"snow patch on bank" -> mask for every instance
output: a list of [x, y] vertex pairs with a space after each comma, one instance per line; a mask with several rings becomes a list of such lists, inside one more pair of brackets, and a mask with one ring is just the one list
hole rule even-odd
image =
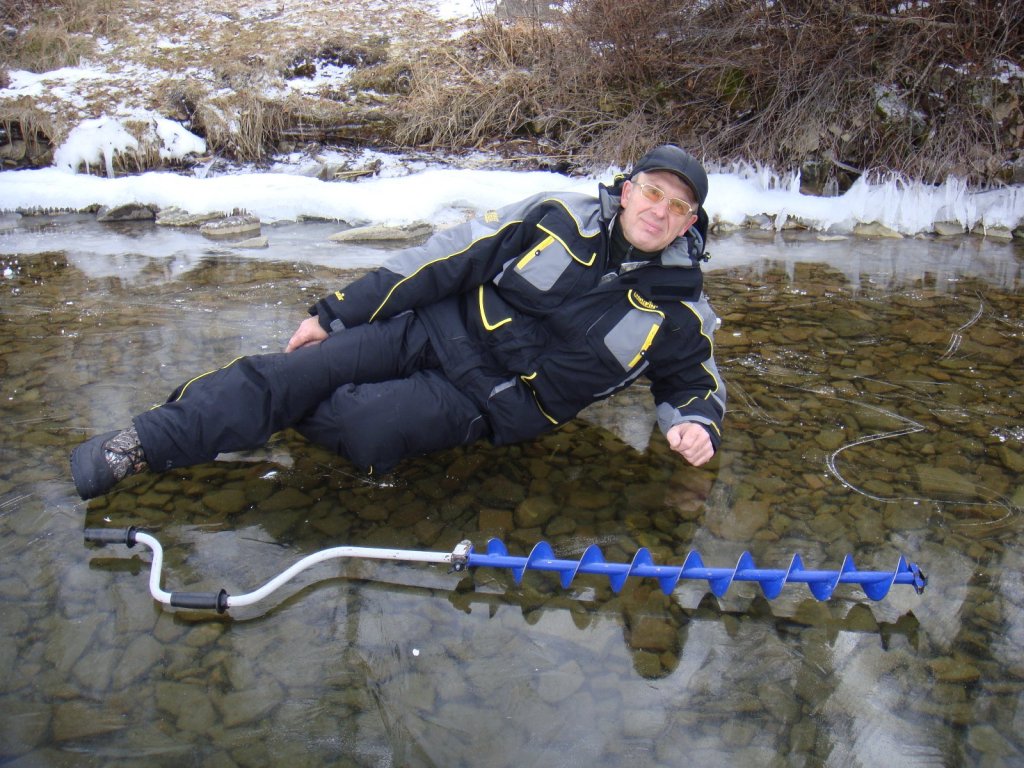
[[[83, 210], [92, 206], [136, 203], [160, 207], [176, 206], [196, 215], [242, 209], [269, 222], [316, 218], [334, 219], [352, 224], [400, 225], [422, 220], [443, 224], [506, 205], [536, 193], [566, 191], [596, 194], [598, 182], [607, 182], [624, 169], [610, 167], [603, 174], [587, 177], [569, 177], [555, 173], [437, 167], [366, 149], [358, 156], [359, 166], [377, 165], [376, 175], [349, 182], [313, 179], [323, 159], [284, 158], [268, 172], [236, 172], [215, 177], [203, 165], [188, 173], [152, 172], [115, 179], [114, 156], [143, 151], [157, 152], [164, 161], [177, 162], [206, 153], [205, 142], [175, 122], [151, 113], [138, 112], [126, 117], [102, 117], [80, 123], [55, 152], [55, 168], [0, 173], [0, 211]], [[911, 183], [896, 177], [872, 183], [861, 179], [842, 195], [827, 197], [802, 194], [798, 177], [781, 177], [765, 168], [739, 167], [709, 174], [710, 191], [705, 205], [712, 223], [741, 228], [760, 218], [760, 226], [779, 229], [794, 225], [824, 232], [846, 234], [865, 224], [877, 224], [903, 236], [931, 232], [939, 222], [954, 223], [964, 230], [1013, 230], [1024, 222], [1024, 192], [1020, 186], [978, 191], [955, 177], [938, 186]], [[79, 172], [104, 168], [106, 179]]]

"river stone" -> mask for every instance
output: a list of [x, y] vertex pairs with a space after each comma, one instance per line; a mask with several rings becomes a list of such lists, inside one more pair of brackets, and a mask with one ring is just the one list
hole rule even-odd
[[240, 513], [248, 507], [249, 502], [243, 489], [229, 488], [214, 491], [203, 496], [202, 503], [207, 509], [218, 515], [230, 515]]
[[567, 501], [569, 506], [584, 510], [599, 510], [611, 506], [614, 502], [614, 497], [607, 491], [585, 488], [575, 489], [571, 492]]
[[527, 497], [517, 507], [515, 511], [515, 524], [520, 527], [530, 528], [537, 527], [543, 527], [560, 511], [560, 507], [549, 497]]
[[153, 221], [156, 215], [151, 207], [135, 203], [130, 203], [111, 207], [103, 206], [97, 211], [96, 218], [98, 222], [149, 221]]
[[981, 676], [980, 670], [972, 664], [964, 659], [949, 657], [940, 657], [929, 662], [929, 667], [938, 682], [957, 683], [968, 683], [977, 681]]
[[435, 547], [438, 540], [442, 533], [448, 530], [446, 525], [438, 520], [431, 518], [429, 519], [421, 519], [414, 525], [412, 531], [416, 541], [420, 542], [425, 547]]
[[562, 665], [557, 669], [541, 673], [537, 688], [538, 696], [544, 701], [551, 704], [556, 704], [565, 701], [575, 695], [583, 685], [586, 679], [583, 671], [579, 663], [573, 659]]
[[660, 678], [664, 676], [665, 672], [660, 654], [644, 651], [635, 651], [633, 654], [633, 665], [636, 672], [641, 679], [651, 680]]
[[213, 239], [236, 238], [247, 235], [259, 235], [261, 227], [260, 221], [257, 217], [247, 214], [239, 214], [207, 222], [201, 225], [199, 229], [200, 233], [206, 237]]
[[768, 430], [758, 437], [758, 441], [762, 450], [774, 452], [785, 452], [790, 450], [791, 444], [787, 435], [782, 432], [772, 430]]
[[1011, 229], [1001, 226], [986, 226], [981, 223], [979, 223], [971, 229], [972, 234], [980, 235], [986, 238], [1000, 240], [1011, 241], [1013, 238], [1013, 233]]
[[1004, 444], [999, 446], [998, 450], [998, 454], [1004, 466], [1011, 471], [1015, 473], [1024, 473], [1024, 453], [1016, 451]]
[[196, 626], [189, 631], [183, 641], [186, 646], [194, 648], [205, 648], [211, 646], [224, 633], [226, 626], [219, 622], [206, 622]]
[[402, 705], [414, 708], [418, 710], [428, 712], [434, 708], [436, 703], [437, 691], [433, 683], [433, 679], [431, 675], [414, 672], [402, 676]]
[[178, 710], [176, 723], [179, 730], [199, 734], [208, 733], [217, 722], [217, 717], [213, 706], [207, 696], [203, 695], [194, 697], [188, 706], [183, 706]]
[[242, 724], [255, 722], [271, 712], [281, 701], [283, 697], [283, 690], [277, 683], [269, 682], [250, 689], [226, 694], [215, 698], [215, 702], [226, 727], [235, 727]]
[[672, 622], [655, 616], [636, 616], [631, 625], [629, 636], [629, 647], [634, 650], [643, 650], [658, 653], [675, 650], [679, 645], [678, 631]]
[[936, 234], [943, 237], [962, 235], [966, 233], [966, 228], [958, 222], [952, 221], [938, 221], [933, 224], [933, 228]]
[[1024, 507], [1024, 485], [1020, 485], [1015, 490], [1011, 497], [1011, 504], [1015, 507], [1019, 508]]
[[115, 668], [113, 674], [113, 683], [115, 688], [122, 689], [142, 677], [162, 661], [165, 647], [149, 634], [140, 634], [129, 644]]
[[349, 229], [331, 235], [328, 239], [335, 242], [405, 242], [419, 240], [429, 236], [433, 231], [433, 226], [426, 222], [418, 221], [409, 224], [393, 226], [373, 225]]
[[514, 526], [514, 514], [511, 510], [490, 508], [484, 508], [479, 511], [478, 518], [478, 527], [480, 531], [495, 532], [501, 532], [511, 530]]
[[991, 761], [998, 757], [1019, 756], [1017, 749], [991, 724], [985, 723], [974, 725], [968, 729], [967, 743], [984, 756], [983, 761]]
[[548, 524], [545, 529], [545, 535], [553, 539], [569, 535], [576, 531], [577, 525], [576, 521], [572, 518], [564, 515], [554, 517]]
[[769, 502], [750, 500], [737, 500], [730, 510], [717, 513], [709, 512], [706, 519], [706, 526], [715, 535], [721, 538], [732, 541], [746, 541], [752, 538], [754, 534], [767, 527], [770, 515], [770, 506]]
[[243, 240], [232, 244], [235, 248], [256, 249], [265, 249], [269, 247], [269, 239], [265, 236], [261, 236]]
[[869, 223], [859, 223], [854, 226], [853, 231], [855, 235], [865, 237], [873, 237], [899, 239], [903, 238], [902, 234], [878, 222], [871, 222]]
[[[752, 721], [736, 718], [731, 718], [721, 725], [720, 731], [724, 745], [731, 748], [742, 748], [750, 745], [758, 731], [758, 727]], [[769, 763], [752, 763], [743, 763], [744, 764], [752, 765]]]
[[221, 212], [211, 212], [194, 214], [177, 207], [172, 206], [158, 211], [155, 222], [159, 225], [178, 227], [198, 227], [207, 222], [224, 218], [225, 214]]
[[487, 478], [482, 484], [478, 492], [478, 500], [482, 503], [498, 507], [514, 507], [525, 498], [526, 492], [523, 486], [501, 475]]
[[463, 454], [454, 459], [446, 468], [445, 480], [452, 480], [456, 487], [463, 487], [482, 467], [488, 463], [488, 457], [481, 451], [474, 452]]
[[759, 214], [755, 215], [747, 215], [744, 220], [743, 225], [745, 228], [764, 230], [775, 230], [775, 224], [772, 218], [765, 214]]
[[313, 499], [301, 490], [287, 486], [260, 503], [260, 512], [278, 512], [299, 509], [306, 509], [313, 504]]
[[922, 493], [927, 496], [954, 496], [958, 498], [966, 498], [973, 497], [976, 493], [974, 483], [960, 471], [943, 467], [936, 467], [924, 465], [919, 465], [915, 469]]
[[60, 674], [65, 675], [74, 666], [85, 650], [93, 641], [93, 637], [97, 627], [106, 622], [107, 615], [93, 614], [79, 620], [74, 632], [69, 634], [59, 643], [47, 643], [44, 659], [57, 670]]
[[75, 741], [110, 733], [120, 730], [126, 726], [128, 721], [118, 710], [104, 707], [95, 707], [79, 700], [58, 704], [54, 709], [52, 732], [52, 739], [58, 742]]
[[4, 712], [0, 720], [0, 753], [5, 758], [31, 751], [41, 742], [49, 726], [51, 718], [49, 704], [21, 701], [9, 697], [5, 697], [0, 700], [0, 711]]

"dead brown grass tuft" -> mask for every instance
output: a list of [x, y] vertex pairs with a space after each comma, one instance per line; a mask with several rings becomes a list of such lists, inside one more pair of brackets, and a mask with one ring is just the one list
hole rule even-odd
[[396, 140], [403, 144], [428, 144], [436, 146], [475, 146], [499, 136], [542, 134], [553, 129], [554, 115], [546, 115], [541, 106], [546, 69], [545, 56], [556, 41], [552, 32], [537, 24], [527, 23], [503, 24], [491, 18], [484, 18], [478, 30], [453, 43], [443, 44], [410, 70], [410, 95], [402, 106], [403, 119], [396, 132]]
[[60, 0], [54, 3], [41, 0], [11, 0], [0, 12], [0, 22], [15, 30], [12, 38], [0, 50], [0, 64], [10, 65], [16, 62], [19, 67], [34, 72], [43, 72], [66, 66], [74, 66], [95, 50], [95, 36], [106, 36], [120, 27], [125, 0]]
[[0, 168], [35, 167], [45, 166], [52, 163], [53, 156], [51, 138], [55, 130], [51, 115], [39, 110], [26, 101], [20, 105], [12, 105], [5, 109], [0, 124]]

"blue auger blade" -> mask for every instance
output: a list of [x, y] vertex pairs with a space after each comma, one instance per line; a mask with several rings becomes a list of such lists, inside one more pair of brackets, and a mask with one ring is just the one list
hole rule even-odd
[[859, 584], [869, 599], [882, 600], [895, 583], [912, 585], [920, 595], [928, 580], [916, 564], [910, 564], [901, 556], [894, 572], [858, 571], [851, 556], [847, 555], [838, 571], [806, 569], [799, 554], [795, 554], [787, 570], [758, 568], [750, 552], [744, 552], [733, 569], [707, 567], [697, 551], [690, 551], [681, 567], [655, 565], [648, 549], [642, 548], [637, 551], [630, 564], [606, 562], [598, 545], [590, 545], [579, 560], [556, 559], [549, 543], [543, 541], [536, 544], [527, 558], [510, 556], [503, 542], [491, 538], [485, 555], [469, 551], [466, 564], [471, 567], [508, 568], [512, 570], [515, 583], [519, 584], [526, 570], [558, 571], [563, 589], [567, 588], [578, 573], [607, 576], [612, 592], [619, 592], [629, 577], [655, 578], [665, 594], [671, 594], [680, 579], [705, 580], [715, 597], [722, 597], [734, 581], [757, 582], [766, 598], [770, 600], [778, 596], [786, 583], [805, 583], [815, 598], [822, 601], [830, 599], [839, 583]]
[[595, 544], [591, 544], [584, 552], [578, 563], [577, 567], [566, 579], [563, 573], [563, 588], [568, 587], [579, 571], [587, 572], [588, 567], [592, 569], [605, 563], [602, 551], [599, 546]]
[[[561, 570], [550, 566], [554, 560], [554, 553], [552, 547], [545, 541], [541, 541], [534, 546], [524, 565], [524, 569], [547, 570]], [[518, 577], [515, 582], [518, 584], [520, 579]]]
[[615, 576], [614, 578], [610, 577], [612, 584], [612, 588], [615, 593], [619, 592], [629, 576], [634, 576], [642, 573], [649, 567], [654, 565], [652, 556], [647, 548], [639, 548], [635, 554], [630, 564], [629, 569]]
[[869, 598], [877, 601], [883, 599], [888, 593], [891, 587], [896, 581], [899, 576], [910, 572], [908, 565], [903, 556], [900, 557], [896, 570], [891, 574], [879, 574], [878, 580], [873, 582], [864, 580], [860, 581], [860, 586]]
[[[759, 581], [763, 593], [766, 599], [773, 600], [780, 594], [787, 579], [795, 567], [802, 567], [799, 555], [795, 555], [788, 570], [784, 572], [780, 571], [776, 574], [771, 575], [767, 575]], [[746, 551], [743, 555], [749, 558], [750, 566], [753, 567], [753, 558]], [[744, 558], [741, 557], [741, 564]]]
[[845, 555], [840, 572], [810, 571], [803, 572], [806, 582], [814, 597], [820, 601], [827, 601], [833, 593], [843, 574], [856, 569], [852, 568], [852, 559], [850, 555]]

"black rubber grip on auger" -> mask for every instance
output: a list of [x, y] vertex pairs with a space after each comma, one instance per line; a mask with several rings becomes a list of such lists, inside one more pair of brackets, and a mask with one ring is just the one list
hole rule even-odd
[[84, 530], [84, 541], [102, 545], [111, 544], [124, 544], [130, 548], [135, 545], [137, 528], [133, 526], [125, 529], [88, 528]]
[[218, 592], [172, 592], [170, 598], [170, 605], [174, 607], [197, 609], [215, 609], [219, 613], [224, 613], [227, 609], [228, 593], [223, 589]]

